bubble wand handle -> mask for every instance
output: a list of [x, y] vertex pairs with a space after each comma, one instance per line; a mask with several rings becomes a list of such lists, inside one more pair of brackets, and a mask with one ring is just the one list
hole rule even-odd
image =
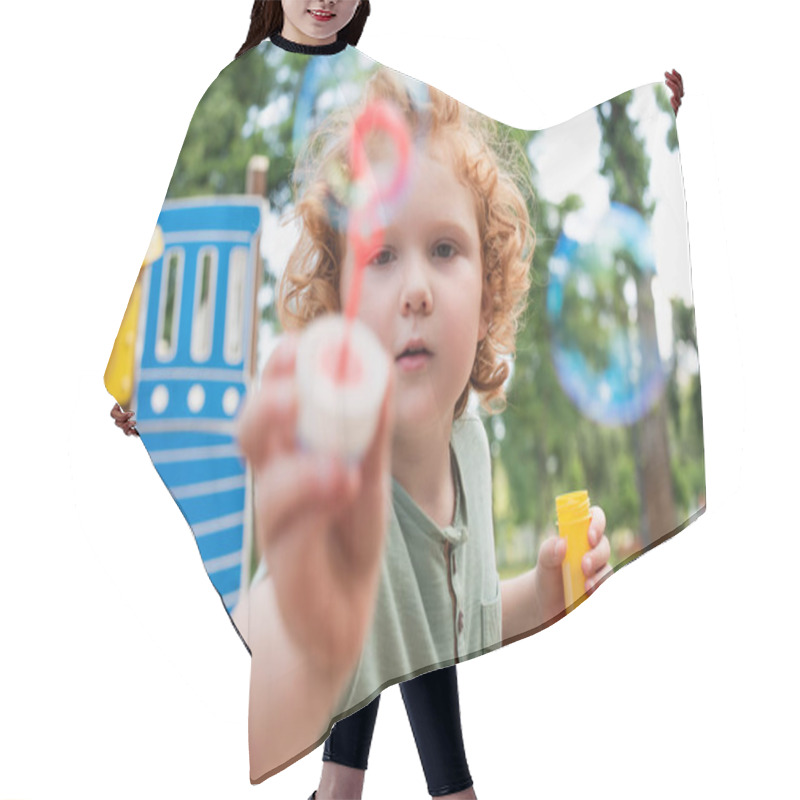
[[356, 119], [350, 145], [350, 157], [353, 183], [357, 186], [362, 185], [372, 176], [365, 145], [367, 135], [377, 130], [383, 130], [390, 137], [397, 153], [395, 167], [387, 186], [382, 186], [373, 180], [373, 188], [364, 201], [352, 208], [349, 215], [347, 231], [348, 246], [353, 254], [354, 264], [353, 278], [348, 293], [345, 309], [346, 328], [337, 371], [340, 378], [345, 375], [348, 356], [351, 324], [357, 315], [360, 301], [363, 272], [370, 255], [380, 244], [383, 238], [383, 230], [378, 213], [380, 206], [398, 196], [406, 177], [410, 150], [410, 137], [406, 124], [394, 107], [384, 101], [376, 101], [368, 105]]

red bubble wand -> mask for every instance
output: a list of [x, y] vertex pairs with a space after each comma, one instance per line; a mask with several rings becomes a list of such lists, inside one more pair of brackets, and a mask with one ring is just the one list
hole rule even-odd
[[385, 186], [377, 185], [364, 201], [355, 206], [349, 213], [347, 233], [348, 247], [353, 251], [354, 265], [353, 278], [349, 290], [344, 314], [346, 322], [345, 334], [337, 370], [337, 380], [344, 381], [348, 359], [351, 325], [357, 314], [360, 301], [363, 272], [371, 253], [378, 247], [383, 239], [383, 227], [378, 216], [379, 207], [397, 198], [406, 179], [411, 142], [407, 126], [397, 110], [386, 101], [376, 101], [369, 104], [355, 120], [353, 135], [350, 144], [350, 157], [353, 180], [356, 186], [363, 184], [371, 171], [364, 141], [370, 133], [382, 129], [391, 139], [398, 154], [393, 173]]

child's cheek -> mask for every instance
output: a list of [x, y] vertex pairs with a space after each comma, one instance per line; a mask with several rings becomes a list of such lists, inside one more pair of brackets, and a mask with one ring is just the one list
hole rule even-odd
[[366, 268], [363, 278], [361, 295], [358, 316], [371, 330], [383, 345], [389, 356], [394, 359], [394, 350], [395, 344], [393, 327], [397, 314], [392, 305], [390, 287], [386, 285], [386, 281], [381, 281]]

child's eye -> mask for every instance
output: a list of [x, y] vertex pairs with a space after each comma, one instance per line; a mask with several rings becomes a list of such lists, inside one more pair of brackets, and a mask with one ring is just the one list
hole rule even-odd
[[389, 263], [393, 255], [391, 251], [387, 249], [384, 249], [380, 251], [368, 262], [370, 265], [383, 266]]
[[447, 242], [440, 242], [434, 248], [434, 255], [438, 257], [445, 258], [452, 257], [455, 253], [455, 246]]

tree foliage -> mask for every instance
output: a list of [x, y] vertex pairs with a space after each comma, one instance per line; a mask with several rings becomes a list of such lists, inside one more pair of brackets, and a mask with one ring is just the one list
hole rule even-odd
[[[539, 178], [536, 165], [526, 163], [535, 189], [528, 208], [537, 236], [527, 317], [519, 333], [506, 410], [492, 417], [483, 415], [492, 450], [498, 561], [520, 569], [529, 567], [536, 553], [536, 539], [555, 525], [555, 495], [584, 487], [605, 509], [611, 531], [626, 530], [638, 533], [647, 527], [646, 508], [655, 476], [644, 473], [638, 427], [600, 424], [583, 415], [566, 395], [555, 368], [546, 305], [549, 262], [567, 216], [581, 208], [583, 198], [574, 194], [552, 204], [536, 191]], [[248, 158], [259, 153], [269, 157], [268, 196], [271, 207], [280, 212], [291, 203], [290, 178], [299, 145], [292, 110], [298, 107], [310, 58], [272, 48], [257, 48], [221, 72], [195, 111], [168, 190], [168, 198], [242, 192]], [[665, 391], [648, 424], [664, 431], [667, 470], [659, 479], [669, 481], [678, 520], [695, 509], [704, 484], [699, 374], [681, 384], [678, 357], [674, 358]], [[611, 200], [626, 204], [649, 220], [655, 203], [648, 199], [650, 160], [630, 114], [631, 92], [600, 105], [596, 118], [602, 135], [600, 172], [609, 180]], [[651, 279], [620, 253], [620, 269], [608, 271], [596, 287], [597, 303], [582, 306], [584, 313], [569, 320], [566, 333], [598, 370], [608, 357], [608, 327], [630, 312], [622, 290], [625, 279], [635, 276], [639, 318], [652, 325]], [[673, 351], [685, 360], [697, 352], [693, 308], [673, 300]], [[500, 126], [504, 136], [526, 154], [539, 133]], [[669, 149], [678, 147], [674, 121], [666, 92], [656, 87], [657, 106], [673, 120], [666, 138]], [[316, 92], [345, 90], [340, 76], [314, 76]], [[277, 327], [274, 305], [266, 303], [263, 318], [269, 325]], [[265, 270], [266, 294], [274, 287], [275, 277]]]

